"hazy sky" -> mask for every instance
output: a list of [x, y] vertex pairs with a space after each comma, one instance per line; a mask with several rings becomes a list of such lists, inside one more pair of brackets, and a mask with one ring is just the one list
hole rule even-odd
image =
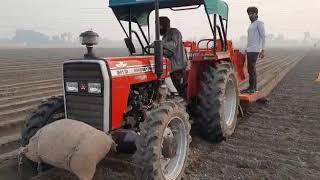
[[[20, 28], [36, 30], [51, 35], [64, 32], [70, 32], [76, 35], [85, 30], [92, 28], [102, 36], [112, 39], [117, 39], [125, 37], [121, 29], [112, 12], [108, 7], [108, 0], [1, 0], [0, 13], [0, 37], [12, 37], [15, 29]], [[320, 8], [320, 0], [307, 0], [303, 1], [299, 0], [225, 0], [229, 3], [230, 11], [229, 38], [237, 38], [241, 35], [246, 34], [246, 30], [249, 23], [246, 13], [247, 6], [256, 5], [259, 9], [259, 16], [261, 20], [265, 22], [267, 33], [283, 34], [287, 37], [296, 38], [302, 38], [305, 31], [309, 31], [313, 37], [320, 37], [320, 23], [318, 19]], [[163, 15], [167, 15], [171, 17], [173, 26], [177, 27], [182, 31], [185, 38], [198, 37], [204, 37], [210, 33], [208, 26], [206, 17], [202, 10], [197, 10], [176, 13], [166, 10], [159, 13]]]

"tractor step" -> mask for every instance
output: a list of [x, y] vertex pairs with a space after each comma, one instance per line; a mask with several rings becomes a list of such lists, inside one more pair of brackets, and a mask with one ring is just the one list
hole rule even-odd
[[259, 95], [259, 91], [255, 91], [257, 92], [251, 94], [245, 93], [241, 93], [239, 96], [241, 101], [254, 102], [258, 99]]
[[277, 85], [293, 67], [301, 61], [303, 57], [302, 56], [298, 56], [292, 60], [285, 60], [284, 62], [277, 64], [277, 67], [272, 71], [269, 70], [266, 74], [260, 74], [263, 76], [259, 82], [258, 83], [258, 87], [259, 91], [256, 92], [251, 94], [245, 93], [240, 93], [239, 97], [242, 102], [246, 102], [250, 103], [251, 102], [255, 102], [261, 99], [263, 99], [271, 93], [272, 89], [274, 89]]

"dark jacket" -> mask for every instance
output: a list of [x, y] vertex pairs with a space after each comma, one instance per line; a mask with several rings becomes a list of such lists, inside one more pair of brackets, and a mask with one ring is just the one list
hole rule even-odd
[[171, 72], [176, 72], [174, 71], [182, 70], [186, 69], [187, 64], [187, 60], [183, 44], [182, 37], [182, 36], [179, 30], [175, 28], [170, 28], [168, 32], [164, 35], [162, 41], [163, 39], [164, 55], [167, 57], [171, 60], [172, 69]]

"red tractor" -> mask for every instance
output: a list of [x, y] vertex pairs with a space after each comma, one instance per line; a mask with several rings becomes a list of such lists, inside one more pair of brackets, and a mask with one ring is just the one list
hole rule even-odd
[[[236, 126], [241, 97], [246, 99], [246, 95], [240, 96], [238, 85], [245, 80], [244, 65], [244, 56], [237, 50], [233, 49], [232, 42], [227, 40], [228, 8], [226, 3], [218, 0], [111, 0], [109, 4], [118, 20], [127, 37], [124, 39], [131, 55], [124, 57], [115, 57], [97, 58], [92, 51], [93, 45], [97, 44], [97, 34], [91, 31], [87, 31], [81, 35], [83, 44], [87, 46], [89, 52], [82, 58], [65, 61], [63, 65], [63, 75], [64, 95], [60, 97], [54, 97], [39, 106], [27, 121], [22, 131], [22, 146], [27, 145], [31, 137], [42, 127], [56, 120], [66, 118], [84, 122], [100, 130], [110, 134], [118, 145], [117, 152], [135, 153], [134, 158], [137, 164], [136, 175], [138, 179], [181, 179], [185, 169], [191, 140], [190, 131], [192, 123], [197, 126], [203, 138], [213, 142], [219, 142], [232, 135]], [[190, 64], [190, 68], [185, 75], [185, 96], [181, 98], [168, 96], [168, 87], [163, 81], [170, 76], [171, 66], [170, 59], [163, 57], [162, 48], [159, 32], [159, 9], [169, 8], [175, 11], [203, 8], [207, 16], [212, 32], [212, 37], [195, 42], [184, 42]], [[149, 14], [155, 10], [155, 29], [156, 29], [153, 54], [150, 50], [150, 31]], [[137, 54], [133, 41], [133, 34], [143, 50]], [[142, 26], [148, 26], [148, 32], [143, 31]], [[139, 28], [134, 31], [132, 24]], [[124, 23], [128, 23], [128, 29], [125, 28]], [[135, 32], [140, 31], [141, 37]]]

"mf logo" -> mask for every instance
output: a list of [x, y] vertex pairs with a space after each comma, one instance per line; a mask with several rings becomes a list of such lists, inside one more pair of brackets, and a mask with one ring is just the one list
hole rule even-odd
[[119, 68], [123, 68], [127, 66], [127, 63], [125, 63], [121, 61], [122, 62], [117, 63], [119, 64], [114, 65]]
[[88, 86], [84, 83], [81, 83], [80, 86], [80, 91], [86, 91], [87, 87]]

